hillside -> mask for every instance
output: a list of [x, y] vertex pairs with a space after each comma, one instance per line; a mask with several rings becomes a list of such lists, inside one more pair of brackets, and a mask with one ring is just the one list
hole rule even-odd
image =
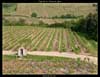
[[[29, 4], [25, 3], [17, 3], [16, 8], [16, 12], [12, 13], [18, 15], [20, 15], [31, 16], [32, 12], [38, 13], [36, 14], [41, 17], [41, 16], [44, 17], [50, 17], [55, 16], [58, 15], [56, 16], [61, 15], [70, 14], [78, 16], [76, 15], [86, 15], [91, 12], [91, 13], [95, 13], [96, 11], [96, 7], [92, 5], [94, 4], [92, 3], [27, 3]], [[7, 14], [7, 11], [6, 12]], [[5, 15], [5, 12], [4, 13]]]
[[3, 3], [2, 27], [2, 56], [3, 70], [2, 68], [3, 74], [98, 74], [98, 23], [98, 11], [97, 4], [91, 3]]

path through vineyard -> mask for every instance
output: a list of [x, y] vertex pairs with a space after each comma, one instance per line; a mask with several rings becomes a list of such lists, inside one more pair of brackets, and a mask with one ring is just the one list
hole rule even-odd
[[[74, 53], [66, 52], [61, 52], [63, 53], [59, 52], [54, 52], [56, 51], [52, 52], [46, 52], [42, 51], [44, 52], [40, 51], [29, 52], [31, 51], [27, 52], [27, 54], [32, 55], [37, 55], [50, 56], [56, 56], [61, 57], [74, 58], [75, 59], [80, 58], [82, 60], [86, 59], [84, 58], [89, 58], [89, 62], [93, 62], [94, 64], [98, 65], [98, 58], [96, 57], [84, 55], [79, 55]], [[3, 55], [13, 55], [17, 53], [13, 51], [3, 51]]]

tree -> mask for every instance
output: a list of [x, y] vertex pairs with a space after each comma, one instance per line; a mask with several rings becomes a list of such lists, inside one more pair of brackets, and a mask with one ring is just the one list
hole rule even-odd
[[31, 16], [32, 17], [37, 17], [37, 14], [33, 12]]
[[97, 40], [97, 31], [98, 21], [97, 14], [89, 14], [86, 19], [87, 19], [86, 25], [87, 27], [87, 31], [88, 35], [91, 35], [89, 36], [95, 40]]
[[71, 29], [82, 33], [83, 33], [88, 37], [86, 38], [92, 39], [97, 41], [98, 35], [97, 30], [98, 32], [98, 15], [96, 14], [89, 13], [91, 14], [87, 14], [89, 15], [85, 18], [80, 19], [76, 24], [76, 26], [75, 26]]
[[94, 3], [93, 6], [96, 7], [98, 5]]

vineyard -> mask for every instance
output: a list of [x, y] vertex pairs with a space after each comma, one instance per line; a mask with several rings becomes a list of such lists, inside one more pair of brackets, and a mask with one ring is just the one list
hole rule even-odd
[[58, 28], [46, 28], [46, 27], [44, 28], [40, 27], [24, 26], [3, 26], [3, 44], [2, 46], [3, 50], [8, 50], [17, 51], [19, 47], [23, 45], [27, 50], [32, 51], [49, 51], [66, 52], [73, 52], [78, 54], [79, 53], [90, 53], [90, 55], [96, 56], [97, 54], [97, 43], [94, 41], [87, 40], [87, 39], [81, 36], [75, 32], [71, 31], [70, 29]]
[[[97, 74], [98, 72], [98, 30], [97, 32], [98, 26], [98, 4], [96, 3], [26, 3], [2, 3], [3, 8], [2, 9], [2, 24], [3, 22], [2, 29], [2, 50], [3, 54], [2, 55], [3, 67], [2, 72], [3, 70], [3, 74]], [[23, 47], [26, 49], [26, 56], [24, 56], [24, 51], [23, 49], [20, 49], [21, 53], [23, 56], [19, 56], [19, 48], [20, 48]]]
[[42, 56], [29, 55], [23, 58], [23, 60], [20, 60], [14, 56], [5, 55], [4, 57], [3, 55], [3, 73], [6, 74], [29, 74], [27, 75], [32, 74], [97, 74], [97, 67], [98, 69], [97, 65], [92, 64], [94, 63], [88, 63], [83, 61], [77, 60], [79, 59], [75, 60], [70, 58], [58, 57]]

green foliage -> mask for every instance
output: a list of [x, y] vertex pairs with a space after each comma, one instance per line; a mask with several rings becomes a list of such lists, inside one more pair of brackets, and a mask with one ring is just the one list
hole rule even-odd
[[16, 6], [14, 10], [15, 10], [16, 12], [17, 8]]
[[[73, 61], [73, 59], [63, 57], [59, 57], [47, 56], [42, 56], [38, 55], [40, 56], [36, 55], [26, 55], [28, 56], [24, 56], [23, 58], [28, 60], [32, 59], [31, 60], [39, 62], [37, 61], [48, 61], [59, 62], [57, 61], [61, 62], [62, 60], [65, 61], [69, 61], [69, 63], [72, 59]], [[18, 59], [15, 55], [3, 55], [3, 60], [13, 60]], [[74, 61], [75, 61], [75, 60], [74, 59]]]
[[89, 14], [86, 19], [87, 19], [87, 24], [86, 22], [87, 28], [87, 32], [89, 36], [90, 34], [90, 38], [92, 38], [97, 41], [97, 36], [98, 32], [97, 34], [98, 22], [98, 18], [96, 14], [92, 15], [93, 14]]
[[41, 25], [45, 23], [43, 21], [39, 21], [40, 26]]
[[36, 51], [37, 49], [37, 47], [36, 47], [32, 50]]
[[97, 3], [96, 5], [94, 2], [93, 7], [97, 7]]
[[77, 16], [70, 14], [66, 14], [64, 15], [59, 16], [55, 16], [51, 17], [54, 19], [55, 18], [78, 18], [82, 16]]
[[77, 54], [81, 53], [80, 52], [80, 48], [78, 47], [72, 47], [72, 52], [76, 53]]
[[80, 50], [77, 46], [76, 48], [75, 46], [74, 51], [76, 54], [80, 53]]
[[47, 51], [50, 51], [52, 49], [49, 47], [48, 46]]
[[52, 19], [57, 18], [59, 17], [57, 16], [53, 16]]
[[79, 67], [81, 63], [81, 59], [79, 58], [77, 58], [76, 62]]
[[75, 31], [83, 33], [88, 39], [95, 39], [93, 40], [97, 41], [98, 35], [97, 31], [98, 27], [98, 15], [96, 14], [91, 14], [91, 13], [85, 18], [83, 18], [79, 20], [76, 24], [77, 25], [71, 28], [71, 29]]
[[16, 4], [17, 3], [4, 3], [1, 5], [5, 8], [11, 7], [12, 6]]
[[66, 51], [65, 47], [62, 47], [61, 50], [61, 52], [65, 52]]
[[34, 11], [31, 16], [32, 17], [37, 17], [37, 15]]
[[62, 15], [61, 18], [76, 18], [76, 16], [69, 14], [65, 14], [67, 15]]
[[3, 26], [11, 26], [11, 22], [8, 20], [4, 18], [3, 19]]
[[55, 24], [51, 24], [46, 27], [50, 27], [53, 28], [51, 27], [58, 28], [66, 28], [66, 25], [63, 23], [53, 23]]
[[28, 25], [26, 24], [24, 19], [19, 19], [19, 21], [11, 21], [7, 19], [2, 19], [4, 20], [3, 23], [4, 26], [21, 26]]
[[25, 24], [25, 20], [24, 19], [20, 19], [19, 21], [14, 24], [20, 26], [26, 25]]

